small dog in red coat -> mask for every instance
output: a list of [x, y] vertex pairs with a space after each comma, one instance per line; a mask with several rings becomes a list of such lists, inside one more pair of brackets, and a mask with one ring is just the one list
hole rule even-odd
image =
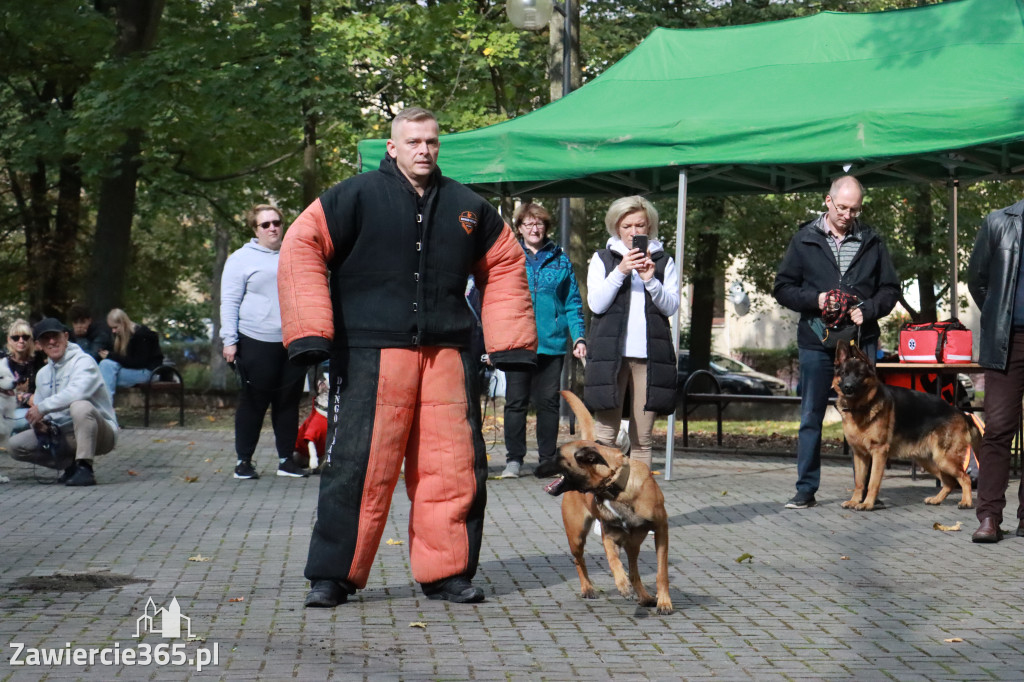
[[[317, 383], [317, 393], [313, 401], [313, 408], [310, 414], [300, 426], [293, 456], [297, 463], [303, 466], [307, 466], [314, 473], [319, 473], [324, 463], [326, 449], [328, 396], [328, 380], [325, 373]], [[308, 465], [305, 461], [308, 455]]]

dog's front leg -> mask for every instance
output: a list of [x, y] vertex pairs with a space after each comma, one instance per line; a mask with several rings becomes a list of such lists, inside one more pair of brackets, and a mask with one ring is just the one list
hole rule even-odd
[[879, 492], [881, 483], [884, 473], [888, 452], [888, 444], [873, 444], [869, 449], [871, 456], [871, 468], [870, 479], [867, 490], [867, 494], [863, 502], [856, 504], [853, 508], [860, 511], [869, 511], [874, 509]]
[[854, 490], [851, 498], [847, 501], [842, 503], [842, 508], [856, 508], [856, 505], [860, 504], [864, 498], [865, 487], [870, 456], [867, 452], [855, 447], [853, 453], [853, 457], [855, 484]]
[[647, 534], [646, 530], [633, 530], [628, 535], [624, 544], [629, 566], [629, 580], [640, 606], [654, 606], [657, 602], [646, 590], [642, 582], [638, 566], [638, 557], [640, 548]]
[[588, 533], [590, 532], [594, 518], [586, 507], [583, 495], [575, 492], [566, 492], [563, 496], [561, 508], [564, 526], [574, 564], [576, 568], [580, 582], [581, 596], [585, 599], [594, 599], [598, 596], [589, 577], [584, 557], [584, 549]]
[[[629, 599], [634, 598], [634, 591], [631, 585], [631, 579], [627, 574], [619, 556], [619, 548], [612, 536], [616, 531], [611, 531], [607, 528], [603, 528], [603, 543], [610, 569], [613, 575], [616, 587], [621, 595]], [[633, 559], [630, 557], [631, 567]], [[617, 531], [623, 533], [626, 531]]]

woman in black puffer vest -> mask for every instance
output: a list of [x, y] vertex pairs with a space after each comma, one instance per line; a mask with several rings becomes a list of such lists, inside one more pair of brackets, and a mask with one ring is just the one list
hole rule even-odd
[[[627, 387], [632, 395], [629, 435], [632, 447], [630, 455], [633, 460], [651, 464], [653, 423], [657, 415], [671, 413], [675, 406], [676, 364], [668, 316], [675, 312], [679, 304], [679, 282], [675, 264], [657, 239], [658, 213], [650, 202], [639, 196], [617, 199], [609, 208], [604, 221], [610, 237], [606, 248], [596, 252], [589, 265], [587, 302], [594, 314], [587, 343], [588, 351], [584, 395], [588, 408], [595, 412], [597, 438], [602, 444], [613, 445], [619, 430]], [[646, 235], [649, 243], [648, 250], [632, 248], [634, 235]]]

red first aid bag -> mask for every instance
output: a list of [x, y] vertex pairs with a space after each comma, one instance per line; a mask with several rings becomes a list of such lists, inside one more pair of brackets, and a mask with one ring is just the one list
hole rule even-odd
[[901, 326], [899, 334], [899, 357], [901, 362], [920, 363], [970, 363], [972, 359], [972, 332], [957, 320], [948, 320], [939, 322], [914, 324], [909, 322]]

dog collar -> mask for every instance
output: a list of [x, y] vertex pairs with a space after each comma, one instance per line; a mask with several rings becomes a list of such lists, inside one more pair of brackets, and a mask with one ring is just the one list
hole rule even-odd
[[627, 460], [620, 469], [619, 473], [614, 480], [608, 483], [601, 492], [613, 499], [623, 492], [628, 484], [630, 473], [630, 465]]

